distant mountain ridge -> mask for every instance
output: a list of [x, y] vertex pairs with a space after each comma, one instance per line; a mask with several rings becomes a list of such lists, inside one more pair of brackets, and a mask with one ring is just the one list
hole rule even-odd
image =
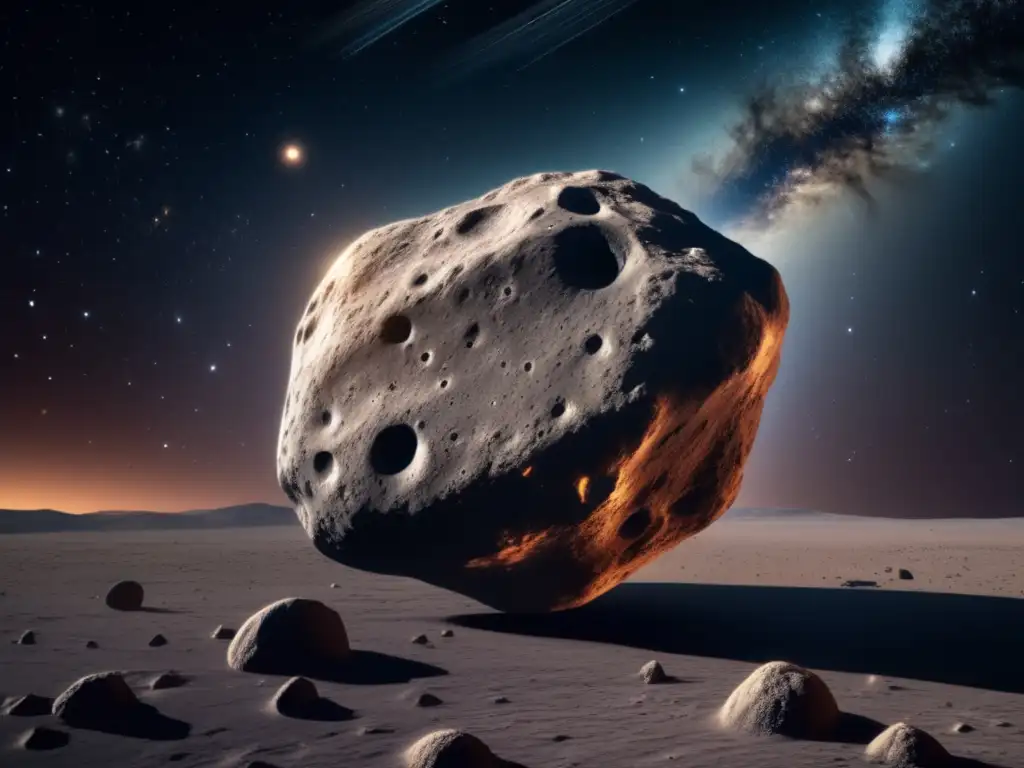
[[290, 508], [261, 503], [254, 503], [207, 510], [197, 510], [173, 513], [141, 511], [107, 511], [85, 514], [72, 514], [49, 509], [35, 510], [0, 510], [0, 535], [6, 534], [87, 531], [187, 530], [296, 525], [298, 521], [294, 511]]

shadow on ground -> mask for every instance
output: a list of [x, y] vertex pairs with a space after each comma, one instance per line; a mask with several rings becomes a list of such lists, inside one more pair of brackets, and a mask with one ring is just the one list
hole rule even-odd
[[448, 620], [458, 626], [498, 632], [599, 642], [663, 652], [761, 663], [776, 659], [790, 661], [810, 668], [914, 679], [1013, 693], [1024, 693], [1024, 665], [1020, 664], [1019, 638], [1024, 636], [1024, 600], [938, 593], [663, 583], [625, 583], [582, 608], [552, 614], [522, 615], [491, 613], [454, 616]]
[[96, 712], [89, 715], [65, 719], [65, 723], [72, 728], [97, 731], [122, 736], [158, 741], [180, 740], [187, 738], [192, 728], [188, 723], [163, 715], [153, 706], [141, 703], [128, 709], [122, 709], [109, 713]]
[[448, 675], [445, 669], [429, 664], [371, 651], [352, 650], [344, 662], [322, 662], [315, 659], [278, 659], [272, 664], [250, 664], [244, 670], [253, 673], [290, 676], [301, 676], [321, 681], [358, 685], [375, 685], [407, 683], [415, 679]]

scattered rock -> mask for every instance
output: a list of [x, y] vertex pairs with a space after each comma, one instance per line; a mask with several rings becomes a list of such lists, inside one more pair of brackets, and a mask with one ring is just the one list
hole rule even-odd
[[418, 695], [415, 701], [415, 706], [423, 708], [434, 707], [443, 704], [442, 700], [436, 696], [430, 693], [423, 693]]
[[414, 644], [421, 645], [425, 645], [429, 644], [429, 638], [424, 634], [420, 634], [413, 637], [411, 641]]
[[157, 634], [149, 641], [148, 645], [151, 647], [161, 647], [168, 644], [168, 640], [161, 634]]
[[228, 664], [235, 670], [271, 674], [300, 674], [306, 671], [334, 665], [347, 659], [351, 652], [345, 627], [339, 615], [319, 601], [300, 598], [287, 598], [267, 606], [246, 620], [230, 644], [227, 653]]
[[279, 481], [319, 552], [352, 567], [422, 579], [507, 611], [544, 611], [584, 604], [715, 520], [734, 500], [769, 388], [775, 377], [790, 309], [778, 271], [699, 221], [696, 216], [634, 181], [604, 171], [535, 174], [433, 215], [398, 222], [366, 233], [347, 248], [319, 285], [297, 329], [277, 460]]
[[993, 723], [994, 727], [1001, 728], [1009, 728], [1013, 725], [1009, 722], [1004, 720], [1000, 720]]
[[969, 733], [974, 731], [975, 727], [967, 723], [963, 722], [958, 722], [953, 725], [952, 730], [954, 733], [963, 734]]
[[839, 721], [840, 712], [833, 696], [821, 678], [812, 672], [787, 662], [775, 661], [759, 667], [730, 695], [718, 714], [720, 723], [725, 726], [757, 734], [778, 734], [794, 738], [813, 739], [826, 739], [833, 733]]
[[865, 747], [865, 756], [870, 760], [899, 768], [947, 768], [951, 762], [951, 756], [938, 741], [924, 731], [904, 723], [897, 723], [888, 727]]
[[331, 589], [338, 589], [339, 587], [340, 586], [336, 583], [331, 583], [330, 586]]
[[509, 699], [506, 696], [500, 695], [492, 698], [492, 703], [500, 705], [509, 703]]
[[442, 638], [453, 638], [454, 634], [453, 630], [449, 629], [445, 629], [440, 632]]
[[33, 694], [28, 694], [20, 697], [13, 697], [4, 701], [0, 710], [0, 714], [9, 716], [30, 717], [50, 715], [54, 699]]
[[104, 672], [86, 676], [78, 680], [56, 698], [51, 712], [60, 719], [72, 725], [91, 722], [100, 719], [115, 718], [138, 707], [139, 701], [119, 672]]
[[465, 732], [452, 729], [446, 729], [426, 735], [409, 747], [404, 755], [406, 768], [498, 768], [507, 764], [495, 755], [480, 739]]
[[125, 611], [137, 611], [142, 608], [144, 597], [144, 591], [142, 585], [135, 581], [128, 580], [115, 583], [108, 591], [105, 598], [106, 605], [114, 610]]
[[99, 646], [97, 642], [92, 640], [90, 640], [86, 642], [85, 647], [88, 649], [95, 649], [99, 648]]
[[25, 630], [16, 642], [16, 644], [23, 645], [36, 645], [36, 636], [34, 631], [30, 630]]
[[38, 726], [24, 733], [17, 741], [17, 745], [24, 749], [32, 751], [43, 751], [56, 749], [66, 746], [70, 740], [69, 735], [62, 731], [42, 726]]
[[645, 684], [657, 684], [667, 682], [668, 677], [665, 673], [663, 668], [657, 660], [651, 660], [642, 666], [639, 673], [642, 679]]
[[313, 708], [320, 699], [319, 694], [314, 683], [303, 677], [293, 677], [284, 683], [275, 694], [272, 700], [272, 705], [278, 713], [291, 717], [302, 717]]
[[572, 737], [564, 734], [559, 734], [552, 737], [552, 741], [556, 743], [560, 743], [566, 741], [571, 740]]
[[848, 580], [841, 583], [840, 587], [857, 588], [874, 588], [879, 586], [876, 581], [868, 580]]
[[901, 567], [898, 572], [898, 578], [902, 580], [913, 580], [914, 578], [913, 574], [908, 570]]
[[890, 566], [888, 566], [884, 568], [884, 572], [887, 573], [891, 573], [893, 572], [893, 568]]
[[176, 672], [171, 672], [163, 673], [159, 675], [151, 681], [150, 686], [151, 690], [160, 690], [176, 688], [184, 686], [189, 682], [188, 678]]
[[222, 640], [230, 640], [234, 638], [237, 630], [220, 625], [214, 631], [211, 636], [213, 639]]

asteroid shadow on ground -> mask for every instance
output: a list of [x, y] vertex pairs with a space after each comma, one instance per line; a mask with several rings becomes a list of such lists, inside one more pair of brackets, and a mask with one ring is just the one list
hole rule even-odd
[[189, 612], [187, 611], [167, 608], [143, 606], [133, 610], [122, 612], [135, 613], [168, 614], [184, 614]]
[[190, 724], [164, 715], [151, 705], [140, 703], [129, 710], [120, 710], [109, 713], [96, 713], [86, 717], [77, 717], [63, 721], [70, 727], [80, 729], [97, 731], [110, 734], [156, 741], [173, 741], [187, 738], [191, 730]]
[[906, 678], [1012, 693], [1024, 693], [1024, 665], [1019, 664], [1019, 639], [1024, 633], [1024, 599], [916, 592], [663, 583], [626, 583], [583, 607], [558, 613], [526, 615], [488, 613], [454, 616], [447, 620], [460, 626], [504, 633], [594, 641], [663, 652], [761, 663], [779, 658], [808, 668]]
[[303, 706], [282, 713], [287, 717], [305, 720], [329, 722], [337, 722], [353, 720], [357, 717], [356, 712], [329, 699], [321, 697], [315, 701]]
[[407, 683], [415, 679], [441, 676], [449, 674], [445, 669], [429, 664], [372, 651], [352, 650], [346, 661], [325, 663], [307, 659], [296, 659], [283, 663], [247, 667], [246, 671], [255, 673], [290, 676], [301, 676], [321, 681], [358, 685], [375, 685]]

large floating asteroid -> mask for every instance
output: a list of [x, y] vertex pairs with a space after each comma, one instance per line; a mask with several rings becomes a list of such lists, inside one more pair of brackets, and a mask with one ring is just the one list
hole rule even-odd
[[558, 610], [586, 603], [720, 516], [735, 500], [767, 392], [775, 376], [788, 317], [788, 300], [776, 270], [707, 226], [686, 210], [635, 182], [604, 171], [541, 174], [517, 180], [456, 207], [368, 232], [344, 251], [317, 288], [298, 326], [278, 449], [279, 480], [318, 550], [341, 563], [374, 572], [411, 576], [509, 611]]

